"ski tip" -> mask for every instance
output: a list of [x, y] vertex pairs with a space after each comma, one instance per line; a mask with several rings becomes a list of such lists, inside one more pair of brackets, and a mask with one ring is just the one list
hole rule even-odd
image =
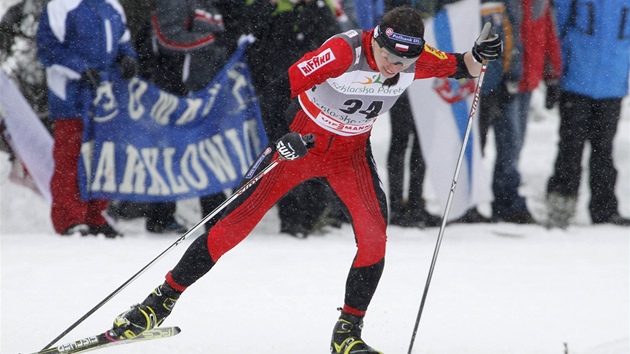
[[140, 341], [164, 338], [175, 336], [181, 332], [181, 328], [177, 326], [173, 326], [171, 327], [158, 327], [146, 331], [132, 339], [114, 339], [110, 333], [111, 329], [98, 335], [86, 338], [80, 339], [62, 346], [63, 350], [59, 350], [59, 346], [42, 350], [31, 354], [60, 354], [81, 353], [90, 350], [98, 349], [113, 345], [129, 343], [134, 343]]

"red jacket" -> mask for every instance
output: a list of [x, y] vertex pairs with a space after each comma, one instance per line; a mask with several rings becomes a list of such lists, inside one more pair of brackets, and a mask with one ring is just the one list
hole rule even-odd
[[519, 87], [520, 92], [526, 92], [533, 91], [543, 79], [559, 79], [561, 75], [562, 63], [558, 33], [556, 23], [548, 0], [522, 0], [522, 15], [520, 31], [520, 37], [523, 47], [523, 54], [522, 58], [523, 68], [523, 72]]

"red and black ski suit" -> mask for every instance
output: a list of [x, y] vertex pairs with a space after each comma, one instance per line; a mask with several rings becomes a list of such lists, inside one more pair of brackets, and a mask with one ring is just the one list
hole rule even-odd
[[[414, 79], [437, 77], [470, 77], [461, 54], [444, 53], [426, 45], [416, 64], [403, 71], [397, 84], [387, 87], [382, 85], [382, 79], [373, 57], [371, 44], [372, 32], [356, 30], [334, 36], [315, 51], [306, 54], [288, 69], [288, 74], [276, 80], [261, 93], [261, 107], [269, 140], [273, 142], [289, 131], [315, 135], [315, 144], [304, 158], [293, 161], [283, 161], [256, 184], [232, 202], [206, 237], [201, 237], [194, 241], [176, 266], [166, 277], [167, 283], [176, 290], [182, 291], [210, 270], [223, 254], [232, 249], [246, 237], [274, 204], [288, 191], [307, 179], [318, 178], [325, 180], [341, 200], [353, 226], [357, 247], [357, 252], [347, 279], [344, 312], [360, 316], [364, 315], [375, 291], [383, 270], [386, 245], [387, 206], [386, 197], [377, 174], [369, 142], [371, 127], [377, 116], [387, 111]], [[253, 176], [278, 157], [271, 142], [268, 154], [263, 153], [247, 175]], [[280, 106], [287, 114], [276, 112]], [[332, 107], [339, 102], [343, 107]], [[246, 176], [242, 184], [249, 182]]]

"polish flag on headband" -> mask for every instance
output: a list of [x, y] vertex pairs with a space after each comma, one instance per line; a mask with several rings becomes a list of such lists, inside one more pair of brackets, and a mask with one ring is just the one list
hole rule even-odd
[[396, 50], [404, 52], [407, 52], [409, 48], [409, 46], [397, 43], [396, 42], [395, 48]]

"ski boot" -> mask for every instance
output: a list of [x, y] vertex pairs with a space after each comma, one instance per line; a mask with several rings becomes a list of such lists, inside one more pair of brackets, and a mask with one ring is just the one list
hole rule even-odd
[[332, 337], [330, 351], [334, 354], [349, 354], [358, 353], [379, 354], [383, 354], [383, 353], [368, 346], [361, 338], [361, 334], [363, 326], [363, 318], [342, 312], [340, 317], [335, 326]]
[[546, 198], [548, 212], [547, 229], [556, 228], [566, 229], [568, 226], [572, 217], [574, 216], [577, 202], [577, 195], [565, 195], [555, 192], [550, 192]]
[[113, 324], [112, 332], [114, 332], [118, 339], [132, 339], [144, 332], [160, 325], [171, 312], [175, 304], [181, 293], [173, 289], [165, 282], [154, 290], [141, 304], [134, 305], [128, 310], [117, 316]]

